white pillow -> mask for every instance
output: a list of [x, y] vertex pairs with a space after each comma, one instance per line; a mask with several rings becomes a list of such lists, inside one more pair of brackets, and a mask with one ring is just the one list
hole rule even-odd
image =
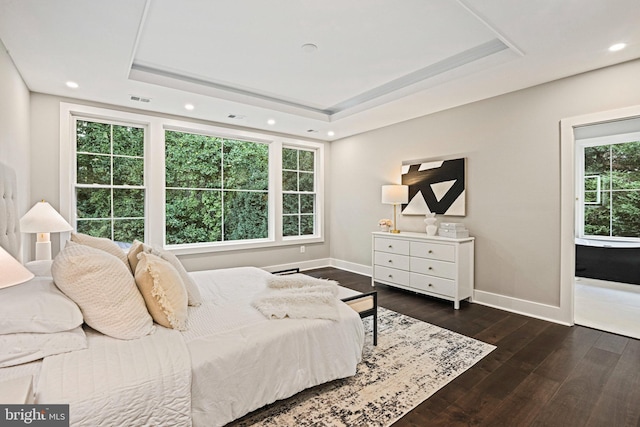
[[151, 333], [154, 328], [152, 320], [146, 308], [144, 300], [137, 288], [128, 266], [117, 258], [101, 250], [79, 244], [68, 244], [54, 259], [52, 271], [55, 284], [80, 307], [85, 321], [89, 326], [106, 335], [121, 339], [135, 339]]
[[36, 276], [42, 276], [51, 277], [51, 270], [52, 260], [41, 260], [37, 261], [33, 261], [25, 263], [25, 267], [30, 271]]
[[138, 255], [146, 249], [150, 254], [150, 247], [141, 242], [137, 240], [134, 240], [127, 254], [128, 261], [131, 271], [135, 276], [136, 269], [138, 262]]
[[85, 349], [87, 348], [87, 342], [85, 334], [81, 326], [68, 331], [52, 333], [20, 333], [0, 335], [0, 368], [17, 365], [44, 358], [52, 355]]
[[126, 253], [118, 245], [118, 244], [111, 240], [106, 238], [99, 238], [80, 233], [71, 233], [71, 241], [77, 243], [99, 249], [108, 253], [120, 259], [129, 269], [131, 271]]
[[176, 256], [171, 252], [155, 247], [144, 246], [144, 252], [150, 253], [159, 257], [167, 261], [178, 271], [187, 291], [188, 297], [188, 305], [193, 306], [199, 306], [202, 302], [202, 298], [199, 289], [182, 264]]
[[0, 289], [0, 334], [27, 333], [51, 333], [71, 330], [83, 324], [83, 316], [78, 306], [55, 286], [51, 277], [35, 277], [29, 281], [16, 286]]
[[138, 255], [139, 260], [135, 274], [135, 281], [146, 303], [147, 308], [152, 317], [156, 322], [165, 327], [180, 330], [186, 330], [187, 316], [187, 292], [178, 271], [167, 261], [157, 256], [143, 252]]

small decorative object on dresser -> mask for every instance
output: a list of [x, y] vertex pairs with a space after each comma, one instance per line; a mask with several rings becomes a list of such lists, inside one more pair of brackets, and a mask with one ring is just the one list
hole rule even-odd
[[448, 222], [450, 223], [441, 223], [438, 231], [438, 235], [443, 237], [454, 238], [465, 238], [469, 237], [469, 232], [462, 223], [454, 223]]
[[381, 219], [378, 224], [382, 232], [388, 232], [392, 224], [392, 221], [389, 219]]
[[375, 232], [372, 235], [372, 262], [373, 266], [372, 287], [376, 282], [455, 302], [453, 307], [459, 310], [461, 300], [471, 298], [474, 285], [474, 237], [469, 237], [456, 239], [437, 236], [426, 236], [422, 233], [405, 232], [401, 235]]
[[428, 213], [430, 214], [426, 214], [426, 217], [424, 221], [426, 225], [426, 232], [428, 236], [435, 236], [438, 229], [437, 225], [436, 224], [437, 220], [435, 217], [435, 213]]

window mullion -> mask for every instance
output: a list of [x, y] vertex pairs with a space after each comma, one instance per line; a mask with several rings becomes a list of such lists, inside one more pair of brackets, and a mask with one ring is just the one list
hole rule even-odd
[[114, 218], [115, 214], [114, 204], [115, 206], [114, 187], [114, 166], [115, 168], [113, 153], [114, 152], [113, 145], [113, 126], [112, 124], [109, 126], [110, 130], [110, 161], [111, 165], [110, 172], [110, 184], [111, 188], [110, 192], [111, 196], [111, 216], [110, 220], [111, 228], [111, 240], [115, 240], [115, 231], [114, 233], [115, 226], [115, 222]]
[[613, 238], [613, 178], [613, 145], [610, 145], [609, 148], [609, 236]]

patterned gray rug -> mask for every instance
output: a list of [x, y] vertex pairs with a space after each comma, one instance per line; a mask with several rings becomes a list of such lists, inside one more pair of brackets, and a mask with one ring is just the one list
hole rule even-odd
[[314, 387], [287, 399], [262, 408], [231, 424], [238, 427], [243, 426], [285, 427], [298, 426], [328, 427], [347, 426], [386, 426], [390, 425], [491, 352], [496, 347], [485, 343], [383, 308], [379, 308], [378, 331], [378, 347], [373, 347], [371, 339], [371, 318], [365, 319], [366, 339], [362, 361], [355, 376]]

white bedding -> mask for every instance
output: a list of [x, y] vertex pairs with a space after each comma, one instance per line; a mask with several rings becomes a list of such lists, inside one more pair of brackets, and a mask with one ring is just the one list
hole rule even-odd
[[[70, 403], [71, 425], [94, 426], [106, 425], [149, 426], [221, 426], [267, 404], [293, 395], [306, 388], [336, 379], [354, 375], [362, 354], [364, 338], [363, 324], [357, 313], [344, 304], [339, 304], [339, 320], [303, 319], [270, 320], [250, 306], [252, 299], [265, 289], [269, 273], [257, 268], [246, 267], [189, 273], [200, 287], [203, 303], [198, 307], [189, 307], [188, 329], [183, 332], [157, 327], [155, 333], [136, 340], [119, 340], [108, 337], [87, 328], [88, 349], [46, 357], [41, 364], [39, 380], [35, 382], [36, 403]], [[354, 292], [339, 288], [339, 298]]]
[[265, 289], [269, 273], [256, 268], [244, 267], [234, 269], [214, 270], [190, 273], [200, 288], [203, 300], [201, 307], [190, 307], [188, 329], [183, 335], [191, 356], [193, 377], [192, 384], [192, 413], [194, 426], [221, 426], [269, 403], [289, 397], [306, 388], [336, 379], [354, 375], [362, 354], [364, 333], [362, 321], [356, 313], [344, 304], [339, 305], [339, 321], [302, 319], [269, 320], [250, 305], [252, 299]]
[[95, 426], [190, 426], [190, 395], [191, 373], [189, 355], [179, 332], [158, 326], [153, 334], [134, 340], [118, 340], [87, 329], [88, 349], [44, 358], [37, 388], [36, 403], [53, 404], [57, 403], [70, 404], [70, 425]]

